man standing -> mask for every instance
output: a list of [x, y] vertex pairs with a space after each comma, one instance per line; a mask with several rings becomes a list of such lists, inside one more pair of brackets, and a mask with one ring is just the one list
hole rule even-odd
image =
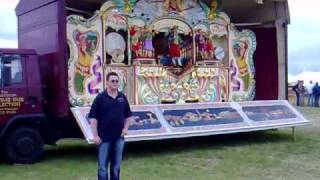
[[319, 107], [319, 101], [320, 91], [320, 87], [318, 82], [316, 82], [315, 86], [313, 88], [314, 104], [315, 107]]
[[313, 86], [314, 86], [312, 81], [311, 80], [307, 86], [306, 85], [308, 100], [308, 106], [314, 106], [314, 99], [313, 93], [312, 89], [313, 91]]
[[118, 92], [119, 84], [119, 76], [114, 72], [109, 72], [106, 77], [106, 83], [107, 87], [105, 91], [98, 94], [93, 103], [89, 115], [89, 117], [94, 137], [94, 142], [98, 147], [98, 180], [108, 180], [108, 165], [110, 160], [110, 180], [120, 180], [120, 165], [122, 158], [122, 154], [124, 147], [125, 142], [123, 137], [127, 134], [132, 113], [126, 96], [122, 93]]
[[299, 80], [296, 85], [292, 87], [293, 90], [296, 94], [296, 105], [298, 106], [302, 105], [303, 97], [299, 96], [302, 95], [303, 95], [304, 92], [303, 81], [301, 81]]

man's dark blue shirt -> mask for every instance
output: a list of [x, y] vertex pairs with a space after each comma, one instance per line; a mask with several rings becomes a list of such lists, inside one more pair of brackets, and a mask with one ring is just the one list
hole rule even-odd
[[95, 118], [97, 121], [97, 126], [98, 136], [101, 138], [102, 142], [106, 142], [111, 141], [121, 136], [122, 130], [124, 127], [125, 120], [132, 115], [132, 113], [127, 99], [123, 93], [119, 92], [116, 98], [114, 98], [108, 95], [107, 91], [102, 91], [104, 92], [99, 93], [93, 102], [88, 118]]

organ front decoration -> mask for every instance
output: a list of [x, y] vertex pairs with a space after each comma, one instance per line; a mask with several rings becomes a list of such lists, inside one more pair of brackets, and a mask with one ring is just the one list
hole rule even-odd
[[254, 33], [249, 30], [238, 31], [224, 12], [218, 10], [218, 3], [214, 0], [209, 4], [202, 1], [192, 0], [115, 0], [104, 3], [99, 11], [89, 20], [77, 15], [70, 15], [67, 19], [67, 31], [68, 45], [70, 50], [68, 63], [69, 91], [70, 103], [74, 106], [86, 106], [91, 104], [95, 95], [105, 89], [105, 75], [112, 70], [120, 75], [120, 90], [126, 94], [131, 104], [150, 104], [173, 103], [177, 104], [203, 102], [249, 101], [254, 99], [255, 91], [255, 72], [253, 58], [257, 43]]

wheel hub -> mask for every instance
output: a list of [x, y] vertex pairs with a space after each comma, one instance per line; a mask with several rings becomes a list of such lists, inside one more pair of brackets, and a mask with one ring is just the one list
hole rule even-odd
[[33, 139], [29, 137], [23, 137], [25, 138], [21, 138], [16, 144], [16, 149], [17, 153], [22, 154], [20, 155], [25, 155], [29, 154], [33, 152], [35, 147], [35, 143]]

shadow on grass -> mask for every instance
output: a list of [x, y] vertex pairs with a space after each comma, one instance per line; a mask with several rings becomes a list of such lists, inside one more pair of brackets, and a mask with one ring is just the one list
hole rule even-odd
[[196, 148], [199, 149], [210, 149], [214, 148], [217, 149], [221, 149], [229, 146], [245, 146], [253, 144], [276, 143], [286, 142], [293, 141], [291, 134], [283, 133], [276, 131], [261, 131], [259, 132], [242, 133], [223, 135], [217, 135], [202, 137], [194, 137], [179, 139], [171, 139], [155, 141], [146, 141], [131, 143], [126, 143], [126, 152], [127, 156], [143, 157], [152, 155], [161, 154], [167, 154], [186, 151], [189, 151]]
[[[203, 137], [197, 137], [174, 139], [151, 141], [131, 142], [126, 144], [125, 153], [127, 157], [147, 157], [151, 155], [170, 154], [179, 152], [190, 151], [196, 148], [199, 149], [210, 149], [212, 148], [219, 149], [230, 146], [245, 146], [253, 144], [275, 143], [288, 142], [292, 141], [292, 135], [287, 133], [282, 133], [278, 131], [259, 131], [261, 132], [242, 133], [223, 135], [218, 135]], [[47, 150], [45, 154], [45, 158], [41, 159], [44, 161], [51, 159], [62, 158], [66, 157], [71, 159], [81, 157], [86, 157], [90, 159], [96, 160], [96, 150], [95, 146], [84, 144], [74, 144], [72, 142], [60, 145], [55, 148], [51, 150]]]
[[[126, 144], [125, 152], [125, 156], [139, 158], [157, 155], [183, 152], [190, 151], [194, 149], [221, 149], [226, 147], [241, 146], [246, 146], [254, 144], [275, 143], [289, 142], [293, 141], [290, 133], [282, 133], [279, 131], [260, 131], [258, 132], [242, 133], [223, 135], [217, 135], [202, 137], [196, 137], [177, 139], [172, 139], [152, 141], [132, 142]], [[58, 145], [53, 147], [47, 147], [43, 156], [38, 163], [43, 163], [48, 161], [63, 160], [75, 160], [96, 161], [96, 157], [97, 151], [95, 146], [86, 144], [86, 141], [74, 140], [64, 140], [58, 142]], [[6, 162], [0, 158], [0, 165]]]
[[73, 139], [69, 140], [63, 140], [63, 143], [59, 143], [55, 146], [51, 147], [48, 147], [45, 151], [44, 157], [40, 160], [43, 161], [61, 159], [79, 159], [81, 156], [81, 160], [88, 159], [96, 159], [96, 154], [97, 150], [95, 146], [93, 145], [89, 145], [84, 141], [86, 140], [81, 141], [77, 139]]

